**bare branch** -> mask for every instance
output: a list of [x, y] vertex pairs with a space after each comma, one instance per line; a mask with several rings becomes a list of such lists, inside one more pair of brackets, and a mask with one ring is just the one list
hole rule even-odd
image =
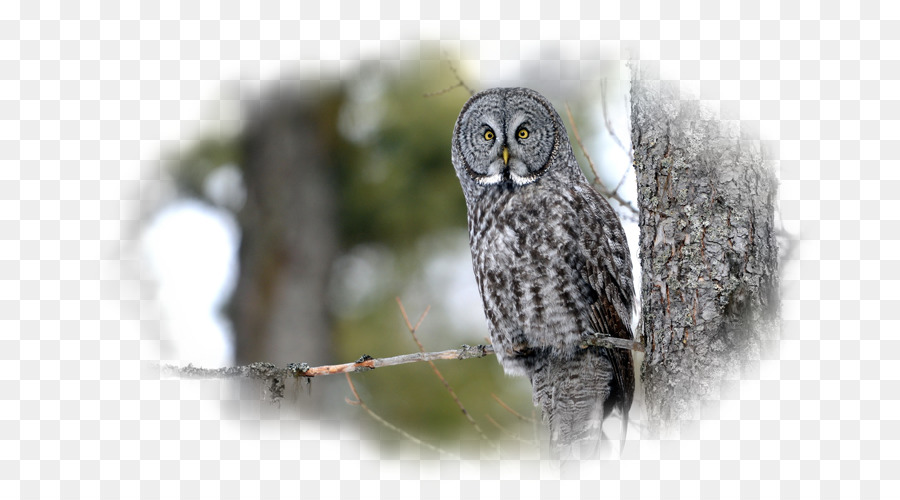
[[[429, 360], [428, 362], [436, 375], [443, 384], [464, 416], [484, 440], [491, 442], [461, 402], [454, 390], [433, 362]], [[425, 354], [425, 349], [417, 337], [415, 332], [425, 318], [430, 309], [430, 304], [424, 311], [415, 326], [411, 325], [407, 314], [400, 298], [396, 297], [397, 302], [404, 320], [411, 335], [418, 347], [421, 353]]]
[[597, 187], [598, 192], [605, 197], [614, 199], [622, 206], [629, 210], [633, 215], [638, 216], [638, 210], [629, 202], [625, 200], [618, 194], [617, 189], [613, 191], [609, 191], [607, 187], [600, 180], [599, 174], [591, 158], [583, 144], [576, 124], [568, 104], [566, 106], [567, 115], [571, 125], [574, 136], [582, 152], [589, 163], [592, 172], [594, 176], [593, 184]]
[[[213, 379], [247, 378], [267, 381], [272, 379], [292, 377], [297, 378], [303, 377], [307, 378], [344, 373], [361, 372], [383, 367], [419, 362], [439, 360], [460, 360], [480, 358], [496, 353], [492, 345], [464, 345], [457, 349], [433, 352], [412, 353], [385, 358], [373, 358], [365, 354], [355, 362], [342, 364], [311, 367], [306, 363], [290, 363], [283, 369], [269, 363], [259, 362], [233, 367], [225, 367], [213, 369], [196, 367], [191, 364], [181, 367], [169, 364], [161, 364], [160, 369], [163, 374], [180, 378]], [[625, 349], [644, 352], [643, 345], [632, 340], [609, 337], [593, 337], [581, 343], [581, 348], [593, 346]]]
[[466, 359], [479, 358], [494, 354], [493, 346], [481, 345], [474, 346], [464, 345], [459, 349], [434, 352], [408, 354], [385, 358], [373, 358], [365, 354], [355, 362], [342, 364], [311, 367], [306, 363], [290, 363], [284, 368], [278, 368], [272, 364], [259, 362], [241, 366], [212, 369], [195, 367], [191, 364], [182, 367], [166, 364], [159, 366], [163, 374], [182, 378], [215, 379], [245, 378], [263, 380], [269, 380], [277, 378], [310, 378], [319, 376], [367, 371], [376, 368], [419, 362], [437, 360]]
[[626, 339], [608, 336], [592, 336], [582, 342], [580, 346], [583, 349], [591, 346], [624, 349], [639, 352], [645, 352], [644, 345], [631, 339]]
[[211, 379], [215, 378], [219, 379], [242, 378], [260, 380], [266, 382], [266, 399], [273, 403], [278, 403], [284, 396], [284, 380], [290, 375], [288, 369], [281, 369], [270, 363], [257, 362], [241, 366], [210, 369], [196, 367], [191, 364], [182, 367], [166, 364], [160, 365], [161, 374], [182, 378]]
[[[289, 378], [305, 378], [308, 383], [312, 377], [366, 371], [377, 368], [425, 361], [429, 363], [436, 374], [450, 393], [460, 410], [481, 436], [487, 439], [483, 432], [462, 404], [455, 392], [434, 364], [433, 360], [459, 360], [484, 357], [495, 353], [492, 345], [462, 346], [458, 349], [435, 352], [426, 352], [414, 333], [427, 315], [427, 308], [415, 326], [411, 324], [401, 303], [398, 298], [401, 311], [420, 352], [385, 358], [374, 358], [364, 354], [356, 362], [333, 365], [325, 365], [311, 368], [307, 363], [290, 363], [284, 368], [278, 368], [270, 363], [258, 362], [240, 366], [211, 369], [196, 367], [191, 364], [181, 367], [168, 364], [160, 364], [160, 370], [163, 375], [185, 378], [206, 379], [222, 379], [241, 378], [265, 381], [265, 398], [276, 405], [284, 397], [285, 380]], [[626, 339], [591, 336], [579, 346], [585, 348], [592, 346], [627, 349], [643, 352], [644, 348], [641, 343]], [[500, 404], [519, 417], [524, 418], [506, 405], [495, 396]]]
[[372, 410], [363, 402], [354, 385], [348, 372], [346, 375], [347, 381], [353, 394], [356, 399], [355, 402], [346, 397], [346, 402], [352, 405], [359, 406], [371, 416], [372, 418], [386, 427], [400, 434], [409, 440], [422, 446], [424, 446], [437, 452], [446, 455], [456, 458], [458, 457], [446, 451], [425, 442], [413, 436], [401, 429], [395, 426], [381, 417]]

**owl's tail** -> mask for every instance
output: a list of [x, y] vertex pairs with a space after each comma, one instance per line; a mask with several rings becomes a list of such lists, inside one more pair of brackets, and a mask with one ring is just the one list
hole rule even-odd
[[602, 429], [603, 421], [615, 407], [619, 409], [623, 420], [622, 440], [624, 440], [630, 403], [625, 396], [616, 359], [611, 359], [604, 348], [578, 349], [570, 358], [548, 356], [536, 365], [531, 377], [534, 404], [541, 409], [544, 421], [550, 431], [551, 449], [562, 459], [593, 458], [599, 454], [604, 438]]

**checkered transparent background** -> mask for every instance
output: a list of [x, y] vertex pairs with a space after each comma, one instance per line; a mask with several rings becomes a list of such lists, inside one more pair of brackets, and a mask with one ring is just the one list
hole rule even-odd
[[[0, 498], [401, 498], [879, 498], [900, 497], [900, 286], [900, 198], [900, 61], [900, 9], [890, 2], [624, 2], [466, 2], [461, 5], [355, 0], [337, 2], [227, 2], [220, 4], [156, 2], [23, 2], [4, 5], [0, 17], [0, 325]], [[141, 281], [134, 245], [143, 203], [165, 192], [157, 170], [159, 156], [221, 118], [211, 101], [228, 81], [263, 82], [289, 71], [303, 78], [339, 78], [363, 59], [416, 59], [420, 40], [440, 40], [443, 50], [476, 62], [482, 78], [514, 71], [521, 60], [536, 62], [544, 78], [590, 86], [581, 69], [598, 58], [637, 58], [703, 101], [725, 120], [737, 120], [769, 141], [781, 182], [781, 216], [785, 230], [796, 238], [784, 275], [783, 340], [723, 393], [721, 403], [668, 439], [631, 442], [622, 459], [561, 470], [538, 460], [449, 460], [418, 450], [388, 457], [351, 422], [310, 421], [283, 413], [216, 383], [160, 380], [154, 371], [159, 332], [152, 288]]]

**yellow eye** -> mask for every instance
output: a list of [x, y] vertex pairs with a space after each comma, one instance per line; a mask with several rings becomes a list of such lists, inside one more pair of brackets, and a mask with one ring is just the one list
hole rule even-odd
[[527, 129], [523, 128], [520, 128], [517, 134], [520, 139], [524, 139], [528, 137], [529, 133]]
[[487, 130], [484, 135], [485, 140], [487, 140], [489, 141], [494, 139], [495, 135], [493, 131], [489, 130]]

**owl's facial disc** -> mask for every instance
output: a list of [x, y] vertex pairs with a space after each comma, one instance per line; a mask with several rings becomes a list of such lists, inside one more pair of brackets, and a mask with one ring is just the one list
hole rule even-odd
[[537, 181], [551, 166], [559, 145], [559, 127], [557, 115], [548, 104], [519, 89], [497, 89], [475, 97], [464, 106], [456, 132], [456, 150], [460, 155], [459, 170], [478, 185], [487, 186], [509, 183], [515, 186], [523, 186]]
[[491, 89], [470, 99], [463, 108], [457, 122], [454, 152], [458, 155], [455, 165], [459, 174], [482, 186], [502, 185], [523, 186], [537, 181], [556, 163], [554, 159], [559, 148], [562, 127], [559, 117], [550, 105], [537, 94], [526, 89]]

